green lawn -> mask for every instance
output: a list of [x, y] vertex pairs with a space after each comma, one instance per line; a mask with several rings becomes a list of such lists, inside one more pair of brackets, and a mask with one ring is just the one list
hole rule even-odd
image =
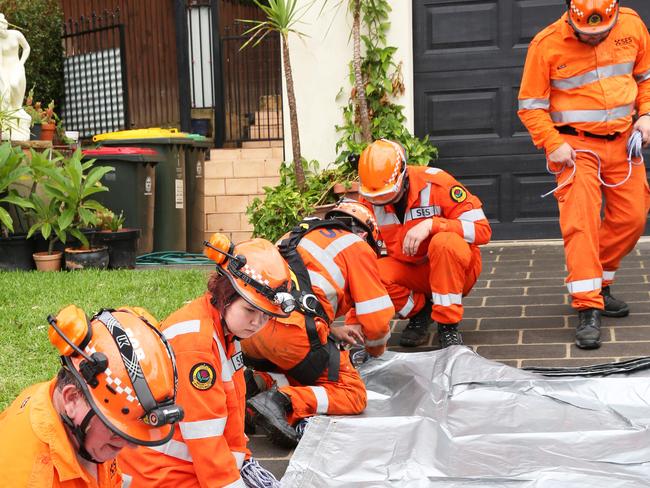
[[208, 275], [213, 268], [207, 266], [205, 270], [172, 270], [160, 269], [140, 271], [130, 270], [100, 271], [92, 270], [50, 273], [30, 272], [0, 272], [0, 411], [4, 409], [24, 387], [35, 382], [46, 380], [53, 376], [59, 368], [58, 355], [47, 339], [47, 314], [55, 314], [66, 305], [75, 304], [83, 308], [90, 316], [103, 307], [111, 308], [126, 305], [146, 307], [160, 321], [182, 305], [205, 291]]

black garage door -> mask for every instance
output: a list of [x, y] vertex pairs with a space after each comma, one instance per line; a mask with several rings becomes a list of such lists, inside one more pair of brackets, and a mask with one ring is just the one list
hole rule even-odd
[[[517, 96], [528, 43], [538, 31], [559, 17], [566, 7], [563, 0], [413, 0], [414, 53], [415, 131], [418, 136], [428, 135], [439, 150], [440, 159], [433, 164], [452, 173], [483, 201], [486, 213], [493, 224], [493, 239], [523, 239], [560, 237], [556, 200], [551, 196], [541, 200], [540, 195], [554, 188], [554, 179], [546, 173], [544, 157], [532, 144], [527, 132], [517, 116]], [[646, 21], [650, 21], [650, 0], [623, 0], [622, 5], [635, 9]]]

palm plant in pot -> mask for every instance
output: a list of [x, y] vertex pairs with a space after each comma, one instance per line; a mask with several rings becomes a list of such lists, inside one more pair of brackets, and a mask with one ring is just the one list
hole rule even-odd
[[20, 209], [34, 208], [32, 204], [27, 198], [20, 195], [15, 187], [24, 181], [30, 179], [31, 170], [29, 165], [25, 164], [24, 153], [19, 147], [15, 148], [9, 143], [0, 144], [0, 270], [32, 269], [33, 265], [31, 257], [32, 241], [27, 241], [25, 233], [15, 233], [14, 219], [19, 213]]
[[132, 228], [124, 228], [125, 218], [122, 211], [118, 216], [109, 209], [105, 212], [96, 212], [99, 219], [98, 227], [99, 232], [95, 233], [93, 237], [94, 241], [107, 246], [109, 254], [109, 268], [114, 269], [124, 268], [133, 269], [135, 266], [140, 229]]

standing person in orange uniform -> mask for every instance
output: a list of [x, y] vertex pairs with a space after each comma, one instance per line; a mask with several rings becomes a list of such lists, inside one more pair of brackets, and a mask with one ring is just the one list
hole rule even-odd
[[[365, 387], [357, 371], [351, 364], [348, 351], [341, 351], [327, 335], [352, 345], [364, 345], [369, 356], [383, 355], [390, 333], [390, 321], [395, 313], [392, 302], [381, 282], [377, 266], [378, 226], [370, 211], [364, 205], [352, 200], [343, 200], [325, 216], [325, 220], [314, 219], [306, 220], [283, 239], [279, 247], [296, 276], [302, 298], [313, 296], [314, 311], [293, 312], [290, 317], [274, 319], [262, 332], [241, 342], [247, 364], [255, 368], [258, 383], [250, 383], [249, 396], [257, 390], [264, 390], [248, 401], [248, 405], [255, 414], [255, 419], [270, 431], [272, 440], [284, 445], [295, 446], [301, 436], [294, 426], [301, 420], [318, 414], [347, 415], [362, 413], [367, 400]], [[331, 325], [334, 320], [355, 309], [357, 313], [349, 316], [346, 325]], [[310, 304], [309, 300], [299, 298], [298, 302]], [[259, 371], [274, 371], [271, 375]]]
[[[558, 203], [568, 271], [566, 282], [574, 308], [578, 310], [579, 321], [576, 331], [576, 346], [587, 349], [600, 347], [601, 315], [621, 317], [629, 313], [628, 304], [611, 296], [610, 287], [622, 258], [630, 252], [643, 232], [650, 203], [645, 167], [634, 155], [640, 155], [641, 142], [648, 144], [650, 133], [650, 38], [645, 24], [633, 10], [619, 7], [618, 0], [567, 0], [568, 9], [561, 18], [536, 35], [529, 47], [519, 94], [519, 116], [529, 131], [535, 145], [545, 150], [548, 169], [556, 175], [558, 187], [554, 192]], [[603, 195], [605, 199], [605, 217], [601, 220], [600, 214]]]
[[[170, 342], [176, 355], [179, 376], [178, 401], [185, 409], [185, 417], [171, 440], [162, 446], [141, 448], [121, 454], [119, 461], [125, 474], [131, 478], [133, 488], [156, 487], [220, 487], [236, 488], [278, 485], [275, 478], [251, 458], [244, 429], [245, 403], [245, 382], [243, 372], [243, 360], [239, 340], [257, 333], [268, 321], [271, 316], [287, 316], [293, 306], [289, 268], [273, 244], [263, 239], [245, 241], [234, 246], [224, 234], [214, 234], [206, 246], [206, 254], [218, 264], [216, 273], [210, 277], [206, 293], [170, 315], [161, 325], [161, 332]], [[258, 485], [260, 479], [266, 479], [269, 485]]]
[[463, 343], [458, 327], [463, 315], [462, 297], [469, 293], [480, 274], [482, 265], [479, 246], [490, 242], [491, 228], [482, 209], [481, 202], [447, 172], [435, 167], [408, 166], [405, 150], [398, 143], [382, 139], [372, 143], [362, 152], [359, 162], [360, 194], [374, 213], [389, 256], [378, 260], [380, 275], [399, 315], [411, 318], [401, 337], [400, 344], [411, 348], [425, 342], [428, 336], [429, 316], [436, 321], [440, 348]]
[[150, 315], [141, 309], [102, 310], [89, 321], [81, 308], [71, 305], [62, 310], [55, 318], [50, 317], [49, 339], [61, 354], [62, 367], [53, 380], [26, 388], [0, 416], [0, 487], [117, 488], [122, 486], [122, 478], [115, 457], [125, 447], [139, 445], [158, 446], [168, 441], [174, 433], [174, 423], [182, 419], [183, 412], [175, 403], [176, 370], [172, 351], [153, 323]]

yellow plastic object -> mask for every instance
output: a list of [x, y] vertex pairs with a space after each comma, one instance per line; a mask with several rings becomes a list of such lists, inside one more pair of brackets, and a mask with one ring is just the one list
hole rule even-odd
[[175, 128], [171, 128], [167, 129], [163, 128], [149, 128], [145, 129], [136, 129], [104, 133], [93, 136], [93, 141], [97, 142], [105, 140], [134, 139], [145, 139], [168, 138], [185, 138], [187, 134], [179, 132], [179, 130]]

